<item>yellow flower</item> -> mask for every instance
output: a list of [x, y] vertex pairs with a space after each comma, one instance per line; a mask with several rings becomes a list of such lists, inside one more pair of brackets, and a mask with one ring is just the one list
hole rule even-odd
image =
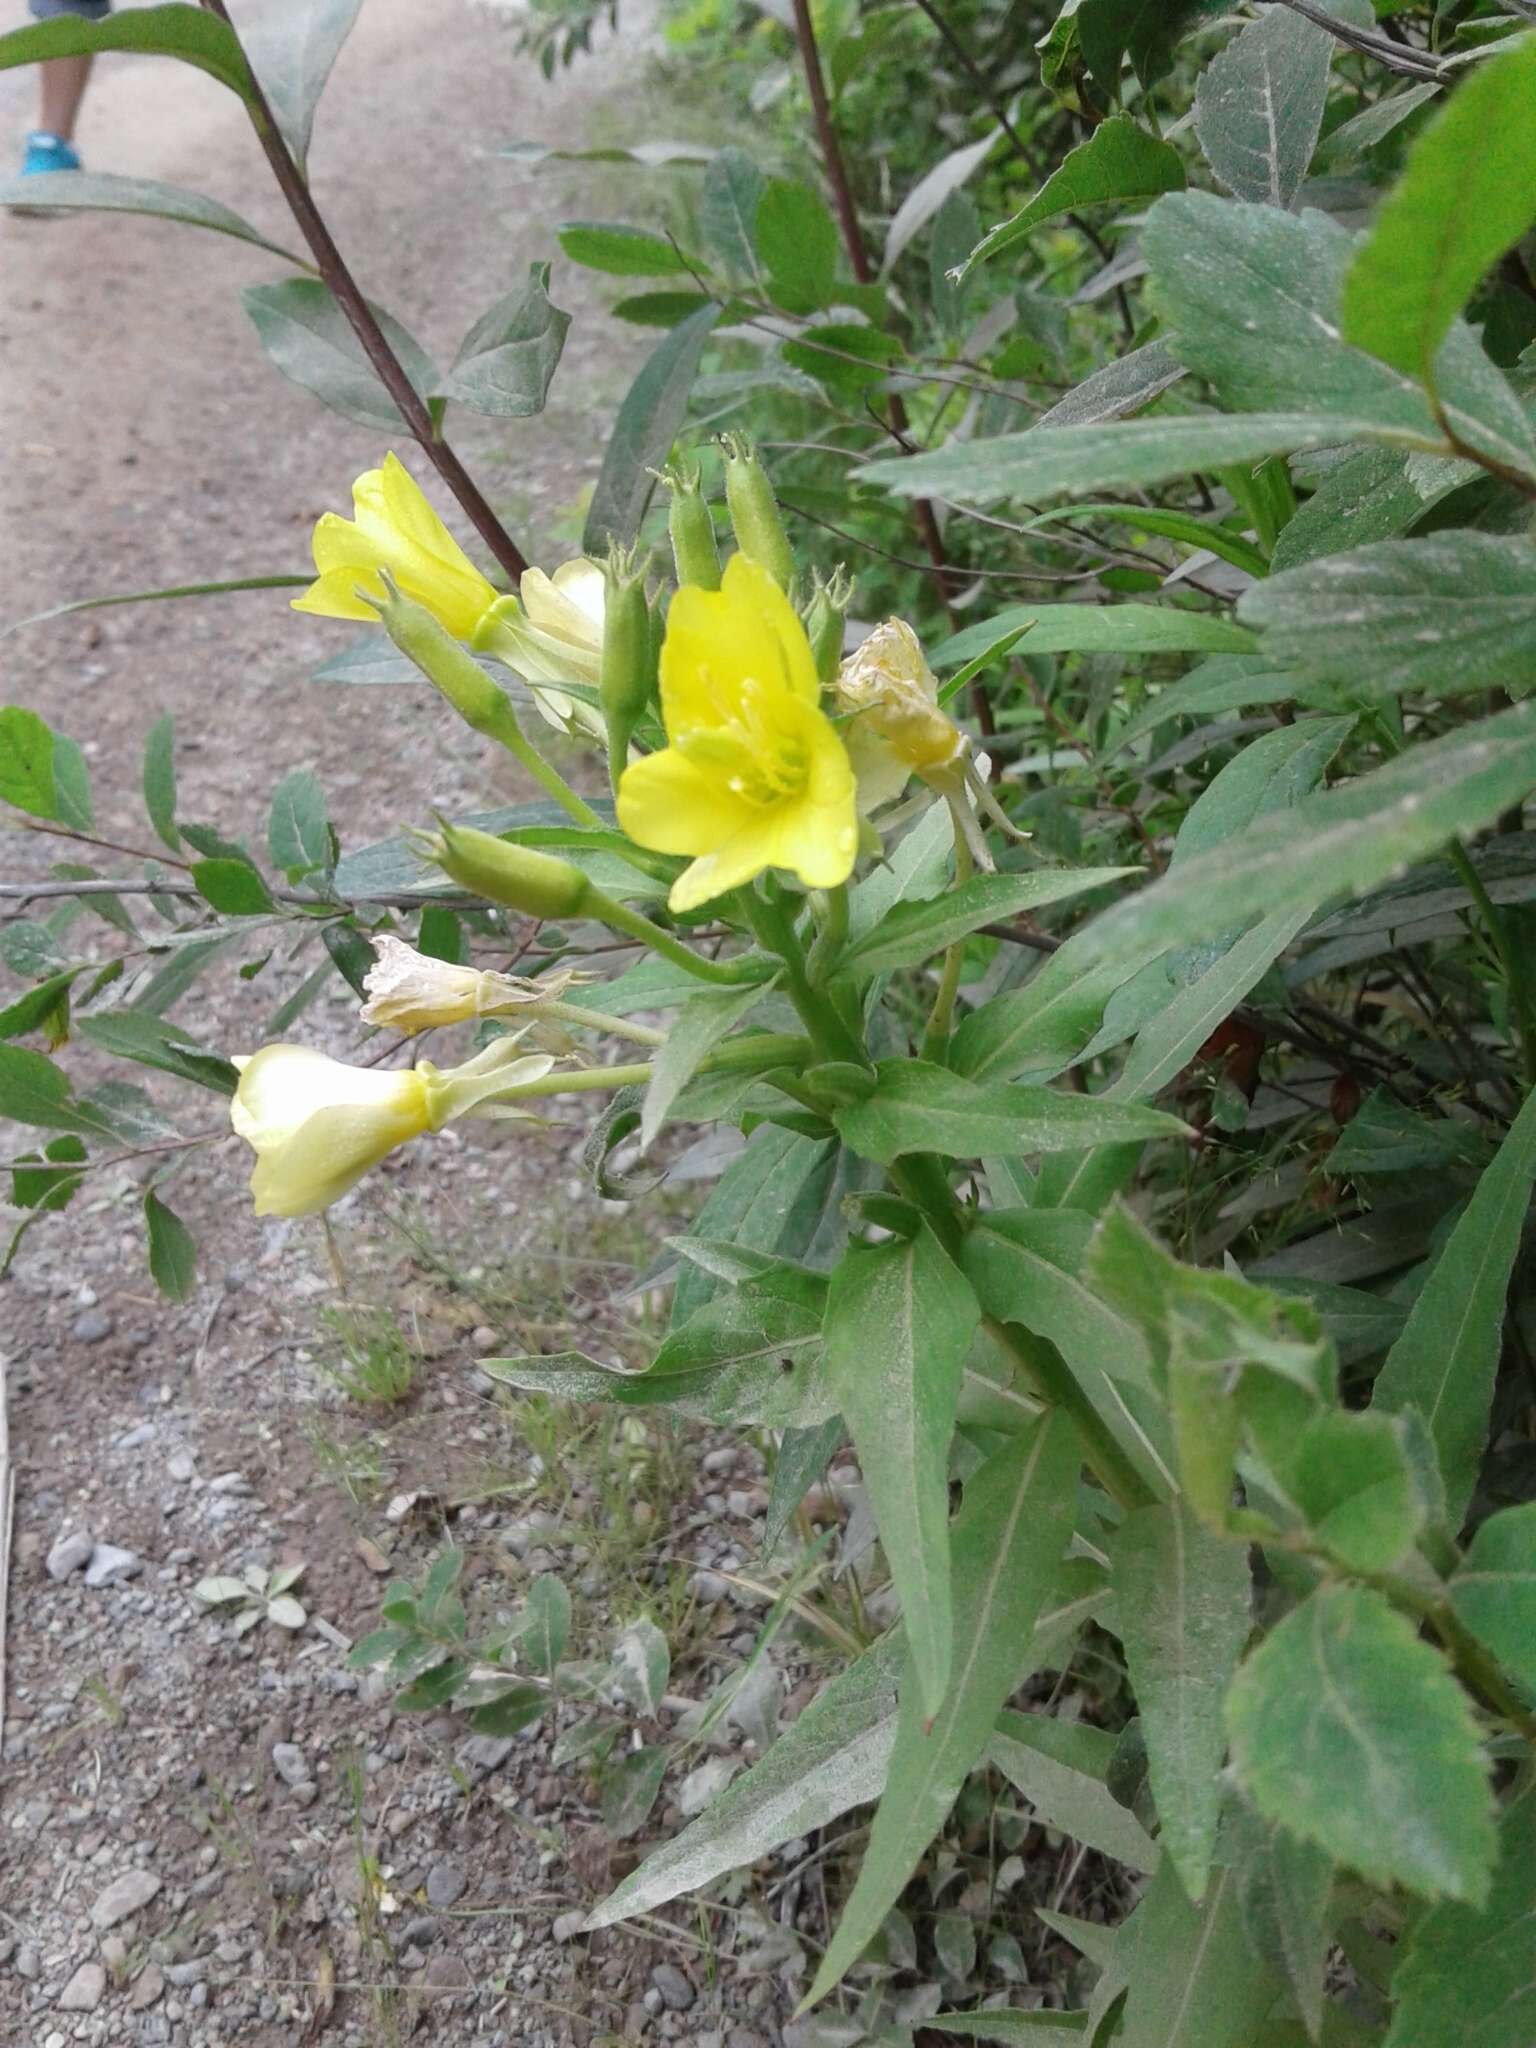
[[377, 572], [387, 570], [405, 595], [425, 606], [457, 639], [469, 639], [498, 593], [467, 558], [406, 469], [391, 452], [380, 469], [367, 471], [353, 484], [354, 521], [327, 512], [317, 523], [312, 540], [318, 578], [292, 608], [324, 616], [373, 622], [378, 615], [358, 589], [383, 601], [386, 592]]
[[929, 780], [949, 769], [964, 755], [965, 736], [937, 705], [937, 684], [915, 633], [903, 620], [891, 619], [876, 628], [842, 665], [835, 685], [839, 709], [855, 714], [846, 732], [848, 748], [858, 773], [861, 808], [869, 811], [899, 795], [913, 771]]
[[520, 598], [502, 597], [482, 621], [473, 641], [477, 649], [502, 661], [528, 683], [541, 714], [559, 729], [603, 738], [607, 730], [601, 710], [547, 686], [562, 683], [580, 683], [596, 689], [600, 678], [606, 594], [603, 568], [582, 556], [562, 564], [552, 576], [537, 568], [526, 569], [519, 582]]
[[619, 823], [637, 844], [663, 852], [696, 856], [671, 889], [670, 908], [685, 912], [773, 867], [788, 869], [809, 887], [830, 888], [848, 879], [859, 846], [854, 777], [842, 740], [822, 710], [815, 662], [804, 629], [786, 597], [763, 568], [739, 553], [727, 565], [719, 592], [685, 585], [672, 600], [660, 664], [662, 714], [669, 745], [625, 769], [616, 799]]
[[391, 934], [372, 938], [376, 961], [363, 982], [368, 998], [360, 1013], [364, 1023], [393, 1028], [408, 1035], [484, 1017], [532, 1011], [561, 997], [573, 984], [591, 978], [566, 968], [540, 981], [490, 972], [425, 956]]
[[554, 1063], [547, 1055], [515, 1058], [515, 1041], [504, 1038], [461, 1067], [440, 1071], [424, 1061], [412, 1070], [354, 1068], [309, 1048], [277, 1043], [235, 1063], [242, 1073], [230, 1110], [232, 1127], [257, 1154], [250, 1185], [256, 1214], [295, 1217], [328, 1209], [393, 1149], [462, 1115], [507, 1113], [482, 1106], [543, 1078]]

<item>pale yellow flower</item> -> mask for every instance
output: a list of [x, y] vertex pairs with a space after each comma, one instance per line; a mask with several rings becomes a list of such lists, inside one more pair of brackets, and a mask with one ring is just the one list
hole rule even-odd
[[607, 732], [601, 709], [549, 686], [575, 682], [596, 689], [600, 678], [606, 595], [605, 577], [601, 566], [580, 556], [563, 564], [551, 575], [538, 568], [526, 569], [519, 582], [519, 598], [502, 597], [481, 623], [474, 643], [478, 650], [493, 655], [526, 681], [543, 716], [560, 729], [600, 738]]
[[843, 734], [858, 777], [860, 807], [866, 814], [899, 795], [913, 772], [930, 779], [950, 768], [963, 756], [967, 741], [957, 726], [937, 705], [938, 686], [914, 630], [903, 621], [893, 618], [876, 627], [840, 668], [836, 683], [837, 709], [854, 714]]
[[353, 486], [354, 520], [327, 513], [316, 524], [312, 544], [318, 579], [291, 608], [324, 616], [374, 622], [378, 613], [367, 598], [386, 599], [379, 571], [388, 571], [403, 594], [427, 608], [455, 638], [469, 639], [498, 594], [465, 555], [404, 466], [392, 452], [381, 467], [361, 475]]

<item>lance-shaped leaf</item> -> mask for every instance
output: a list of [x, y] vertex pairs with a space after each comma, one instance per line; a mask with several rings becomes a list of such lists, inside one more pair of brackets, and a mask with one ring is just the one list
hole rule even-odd
[[1438, 380], [1442, 366], [1437, 359], [1445, 338], [1482, 276], [1536, 222], [1536, 126], [1530, 115], [1536, 96], [1536, 37], [1526, 37], [1473, 69], [1411, 149], [1405, 168], [1350, 269], [1343, 298], [1344, 332], [1350, 341], [1414, 377]]
[[1102, 122], [1086, 140], [1070, 151], [1027, 205], [1010, 219], [991, 229], [962, 265], [962, 276], [1021, 240], [1040, 224], [1086, 206], [1147, 199], [1185, 187], [1184, 163], [1176, 150], [1122, 113]]
[[309, 267], [304, 260], [266, 237], [236, 212], [205, 195], [163, 182], [99, 173], [57, 172], [41, 174], [47, 191], [40, 189], [38, 176], [0, 178], [0, 207], [46, 205], [51, 213], [69, 211], [107, 211], [155, 217], [192, 225], [244, 241], [303, 268]]
[[1277, 1981], [1256, 1963], [1242, 1929], [1236, 1878], [1228, 1869], [1216, 1870], [1203, 1901], [1192, 1904], [1183, 1891], [1171, 1859], [1164, 1859], [1135, 1915], [1118, 1936], [1113, 1971], [1096, 1988], [1091, 2014], [1102, 2020], [1104, 1996], [1116, 1982], [1129, 1984], [1122, 2022], [1115, 2036], [1116, 2048], [1250, 2048], [1260, 2037], [1260, 2024], [1277, 1997]]
[[649, 1149], [678, 1096], [709, 1053], [769, 992], [770, 982], [741, 989], [712, 991], [697, 995], [682, 1008], [654, 1058], [652, 1076], [646, 1090], [640, 1125], [642, 1149]]
[[664, 462], [684, 416], [705, 343], [721, 309], [711, 302], [686, 318], [660, 341], [639, 373], [619, 409], [591, 501], [583, 535], [583, 548], [588, 555], [601, 555], [611, 540], [625, 545], [634, 540], [655, 486], [654, 472]]
[[810, 1989], [807, 2004], [823, 1998], [864, 1950], [916, 1867], [989, 1739], [998, 1711], [1023, 1677], [1020, 1654], [1055, 1579], [1070, 1530], [1081, 1456], [1071, 1426], [1059, 1412], [1051, 1412], [1035, 1430], [994, 1455], [970, 1481], [951, 1536], [955, 1660], [951, 1685], [938, 1715], [929, 1721], [910, 1662], [903, 1673], [897, 1735], [888, 1780], [855, 1888]]
[[878, 1062], [872, 1094], [837, 1111], [835, 1121], [846, 1142], [866, 1157], [885, 1165], [910, 1152], [931, 1151], [958, 1158], [1076, 1150], [1101, 1143], [1184, 1135], [1182, 1121], [1136, 1104], [1111, 1104], [1105, 1100], [1041, 1088], [995, 1083], [980, 1084], [923, 1060], [894, 1059]]
[[1325, 1852], [1235, 1801], [1225, 1817], [1223, 1843], [1230, 1855], [1238, 1889], [1241, 1921], [1254, 1953], [1291, 1992], [1312, 2041], [1322, 2038], [1325, 1976], [1329, 1946], [1326, 1918], [1334, 1869]]
[[1226, 618], [1176, 605], [1124, 604], [1058, 604], [1007, 606], [982, 624], [967, 629], [938, 646], [932, 664], [940, 670], [956, 667], [984, 652], [1013, 627], [1025, 628], [1018, 650], [1026, 654], [1194, 652], [1243, 653], [1255, 647], [1253, 635]]
[[0, 69], [115, 50], [138, 55], [168, 55], [202, 69], [248, 102], [252, 89], [252, 75], [233, 27], [195, 5], [169, 0], [164, 4], [138, 8], [94, 21], [65, 13], [0, 37]]
[[1379, 1885], [1399, 1884], [1429, 1898], [1452, 1898], [1478, 1906], [1486, 1897], [1496, 1841], [1487, 1767], [1470, 1703], [1439, 1654], [1375, 1590], [1336, 1583], [1312, 1594], [1280, 1624], [1243, 1665], [1228, 1694], [1227, 1721], [1236, 1776], [1258, 1810]]
[[1536, 1502], [1498, 1512], [1480, 1526], [1463, 1561], [1448, 1584], [1448, 1599], [1458, 1619], [1498, 1657], [1528, 1692], [1536, 1693]]
[[[980, 166], [996, 144], [1002, 131], [994, 126], [983, 138], [947, 153], [930, 168], [899, 204], [887, 232], [881, 270], [888, 274], [906, 248]], [[763, 227], [759, 210], [759, 234]]]
[[1141, 1717], [1152, 1789], [1162, 1826], [1160, 1840], [1191, 1900], [1203, 1898], [1210, 1874], [1220, 1810], [1220, 1771], [1225, 1745], [1221, 1705], [1251, 1627], [1250, 1576], [1245, 1547], [1212, 1534], [1181, 1500], [1134, 1511], [1116, 1531], [1111, 1546], [1119, 1632]]
[[[242, 296], [268, 358], [284, 376], [312, 393], [333, 410], [363, 427], [395, 433], [405, 427], [401, 415], [328, 287], [317, 279], [293, 279], [280, 284], [247, 288]], [[417, 394], [425, 400], [438, 381], [435, 366], [414, 338], [380, 307], [372, 311]]]
[[288, 5], [254, 21], [243, 35], [244, 46], [284, 140], [301, 171], [305, 168], [317, 106], [332, 68], [358, 16], [360, 0], [291, 0]]
[[1289, 208], [1304, 178], [1321, 130], [1334, 42], [1326, 29], [1283, 8], [1270, 10], [1241, 31], [1201, 74], [1196, 96], [1195, 127], [1202, 148], [1217, 177], [1238, 199]]
[[1536, 1973], [1531, 1966], [1531, 1930], [1536, 1921], [1536, 1793], [1528, 1790], [1505, 1812], [1499, 1827], [1498, 1864], [1487, 1902], [1479, 1911], [1460, 1903], [1440, 1904], [1411, 1924], [1399, 1947], [1392, 1983], [1395, 2009], [1385, 2048], [1420, 2048], [1420, 2044], [1456, 2043], [1456, 2048], [1526, 2048], [1536, 2036]]
[[1305, 564], [1253, 586], [1240, 601], [1241, 617], [1262, 634], [1265, 654], [1311, 678], [1350, 684], [1374, 695], [1421, 689], [1443, 696], [1501, 686], [1523, 687], [1536, 660], [1536, 559], [1526, 541], [1466, 529], [1403, 540], [1390, 539]]
[[900, 1602], [913, 1668], [928, 1713], [938, 1712], [950, 1680], [952, 1633], [949, 1521], [949, 1453], [965, 1357], [980, 1314], [973, 1291], [926, 1224], [914, 1236], [848, 1252], [831, 1278], [824, 1332], [831, 1392], [852, 1435]]
[[1459, 1525], [1471, 1497], [1483, 1451], [1502, 1340], [1506, 1294], [1536, 1182], [1536, 1094], [1532, 1092], [1445, 1244], [1376, 1380], [1372, 1405], [1392, 1413], [1414, 1406], [1427, 1422], [1437, 1449], [1450, 1521]]
[[1003, 1712], [986, 1754], [1031, 1805], [1038, 1820], [1143, 1873], [1157, 1866], [1159, 1851], [1130, 1811], [1109, 1792], [1105, 1780], [1118, 1740], [1106, 1731], [1043, 1714]]
[[570, 315], [552, 305], [548, 295], [549, 264], [530, 264], [528, 284], [495, 303], [465, 336], [452, 369], [439, 387], [438, 394], [484, 416], [526, 417], [542, 411], [569, 329]]
[[878, 973], [918, 965], [983, 925], [1003, 920], [1114, 882], [1138, 871], [1132, 868], [1092, 868], [1088, 869], [1044, 869], [1022, 874], [975, 875], [939, 897], [900, 903], [845, 952], [837, 964], [837, 971], [859, 974]]

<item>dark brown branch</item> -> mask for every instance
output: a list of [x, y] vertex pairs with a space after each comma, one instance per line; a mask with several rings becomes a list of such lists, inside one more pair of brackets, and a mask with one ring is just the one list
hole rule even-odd
[[1432, 59], [1413, 52], [1383, 36], [1352, 27], [1310, 0], [1279, 0], [1281, 4], [1327, 31], [1344, 46], [1374, 59], [1395, 72], [1433, 82], [1440, 82], [1443, 76], [1440, 66]]
[[[284, 198], [316, 261], [320, 277], [332, 294], [415, 440], [426, 454], [502, 569], [515, 582], [529, 565], [450, 445], [437, 433], [428, 406], [415, 389], [344, 260], [283, 139], [261, 87], [252, 72], [250, 108], [254, 128]], [[223, 0], [201, 0], [201, 4], [236, 33]]]

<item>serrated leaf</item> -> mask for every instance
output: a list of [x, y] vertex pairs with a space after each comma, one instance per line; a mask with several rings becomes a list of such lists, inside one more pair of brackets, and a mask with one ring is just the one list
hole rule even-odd
[[1529, 116], [1536, 93], [1536, 37], [1525, 37], [1471, 70], [1413, 146], [1401, 177], [1380, 210], [1370, 234], [1351, 266], [1343, 295], [1343, 327], [1347, 339], [1416, 379], [1439, 379], [1439, 350], [1484, 272], [1536, 222], [1536, 128]]
[[1034, 1431], [995, 1454], [970, 1481], [951, 1534], [955, 1674], [940, 1711], [930, 1721], [910, 1662], [904, 1671], [888, 1787], [875, 1817], [867, 1851], [854, 1889], [808, 1993], [806, 2004], [822, 1998], [856, 1961], [897, 1899], [988, 1741], [999, 1710], [1023, 1678], [1020, 1653], [1057, 1575], [1070, 1526], [1081, 1454], [1069, 1422], [1053, 1410]]
[[[364, 427], [392, 433], [406, 431], [405, 422], [328, 287], [315, 279], [294, 279], [279, 284], [246, 288], [242, 298], [270, 362], [289, 380], [310, 391], [334, 411]], [[411, 335], [382, 308], [371, 309], [413, 387], [425, 403], [438, 382], [435, 365]]]
[[893, 1059], [877, 1063], [874, 1091], [865, 1099], [837, 1109], [834, 1120], [845, 1141], [864, 1156], [885, 1165], [913, 1151], [935, 1151], [955, 1159], [1072, 1150], [1102, 1143], [1182, 1135], [1186, 1127], [1177, 1119], [1135, 1104], [1110, 1104], [1106, 1100], [1042, 1088], [991, 1082], [981, 1084], [922, 1060]]
[[1220, 1769], [1225, 1747], [1221, 1705], [1251, 1626], [1250, 1572], [1244, 1547], [1212, 1534], [1181, 1500], [1137, 1510], [1126, 1518], [1110, 1541], [1119, 1631], [1141, 1717], [1153, 1793], [1161, 1823], [1160, 1840], [1191, 1900], [1203, 1898], [1210, 1876], [1220, 1810]]
[[1466, 1555], [1449, 1582], [1447, 1598], [1458, 1619], [1493, 1652], [1527, 1692], [1536, 1693], [1536, 1503], [1509, 1508], [1490, 1516], [1479, 1528]]
[[916, 1236], [849, 1251], [831, 1278], [826, 1319], [827, 1369], [831, 1392], [853, 1437], [898, 1596], [917, 1683], [930, 1714], [938, 1712], [949, 1682], [952, 1639], [949, 1527], [949, 1453], [965, 1358], [980, 1312], [972, 1289], [926, 1226]]
[[564, 254], [573, 262], [609, 275], [641, 277], [690, 274], [687, 260], [670, 240], [649, 230], [623, 224], [568, 222], [556, 228], [556, 237]]
[[1223, 1843], [1233, 1862], [1242, 1925], [1254, 1954], [1290, 1991], [1312, 2042], [1322, 2037], [1325, 1975], [1330, 1943], [1326, 1917], [1334, 1869], [1326, 1853], [1237, 1802], [1227, 1813]]
[[1385, 1414], [1328, 1410], [1302, 1429], [1279, 1475], [1288, 1496], [1298, 1508], [1317, 1544], [1348, 1570], [1382, 1573], [1399, 1564], [1421, 1530], [1426, 1515], [1399, 1423]]
[[1498, 1864], [1486, 1904], [1480, 1909], [1453, 1903], [1439, 1904], [1410, 1925], [1398, 1948], [1392, 1982], [1395, 2011], [1384, 2048], [1430, 2048], [1430, 2044], [1455, 2043], [1457, 2048], [1526, 2048], [1536, 2034], [1536, 1976], [1531, 1967], [1530, 1929], [1536, 1914], [1536, 1795], [1528, 1790], [1504, 1814], [1499, 1827]]
[[439, 387], [438, 394], [483, 416], [521, 418], [542, 412], [570, 327], [570, 315], [554, 306], [548, 296], [549, 265], [530, 264], [528, 283], [491, 306], [464, 338], [452, 369]]
[[712, 301], [673, 328], [658, 344], [642, 368], [621, 405], [610, 436], [584, 528], [583, 549], [588, 555], [601, 556], [610, 540], [626, 545], [635, 539], [655, 486], [653, 471], [663, 464], [684, 418], [703, 348], [721, 310]]
[[1227, 1698], [1227, 1722], [1236, 1776], [1258, 1809], [1379, 1885], [1399, 1884], [1430, 1899], [1446, 1897], [1480, 1905], [1486, 1896], [1496, 1843], [1487, 1768], [1470, 1704], [1442, 1659], [1378, 1593], [1358, 1586], [1331, 1585], [1314, 1593], [1279, 1625], [1242, 1666]]
[[718, 1796], [688, 1830], [659, 1848], [591, 1913], [586, 1924], [590, 1931], [651, 1910], [684, 1892], [697, 1890], [724, 1872], [751, 1863], [785, 1841], [826, 1825], [853, 1806], [874, 1799], [883, 1784], [895, 1733], [897, 1646], [889, 1640], [875, 1644], [835, 1677], [762, 1758]]
[[1284, 9], [1270, 9], [1242, 30], [1200, 75], [1195, 104], [1195, 128], [1204, 153], [1218, 179], [1239, 199], [1289, 208], [1305, 176], [1319, 136], [1326, 102], [1334, 40], [1324, 27]]
[[1010, 219], [991, 229], [966, 260], [962, 275], [1023, 239], [1038, 225], [1087, 206], [1152, 198], [1185, 187], [1184, 163], [1176, 150], [1122, 113], [1099, 124], [1085, 141], [1069, 151], [1029, 203]]
[[875, 974], [918, 965], [982, 925], [1007, 920], [1027, 911], [1106, 885], [1138, 871], [1129, 867], [1090, 869], [1044, 869], [1029, 873], [973, 876], [941, 896], [900, 903], [850, 947], [837, 962], [837, 972]]
[[1457, 1526], [1466, 1512], [1482, 1458], [1502, 1342], [1506, 1298], [1536, 1179], [1536, 1094], [1532, 1092], [1435, 1261], [1376, 1380], [1372, 1405], [1390, 1413], [1414, 1406], [1428, 1423], [1438, 1454], [1450, 1522]]

